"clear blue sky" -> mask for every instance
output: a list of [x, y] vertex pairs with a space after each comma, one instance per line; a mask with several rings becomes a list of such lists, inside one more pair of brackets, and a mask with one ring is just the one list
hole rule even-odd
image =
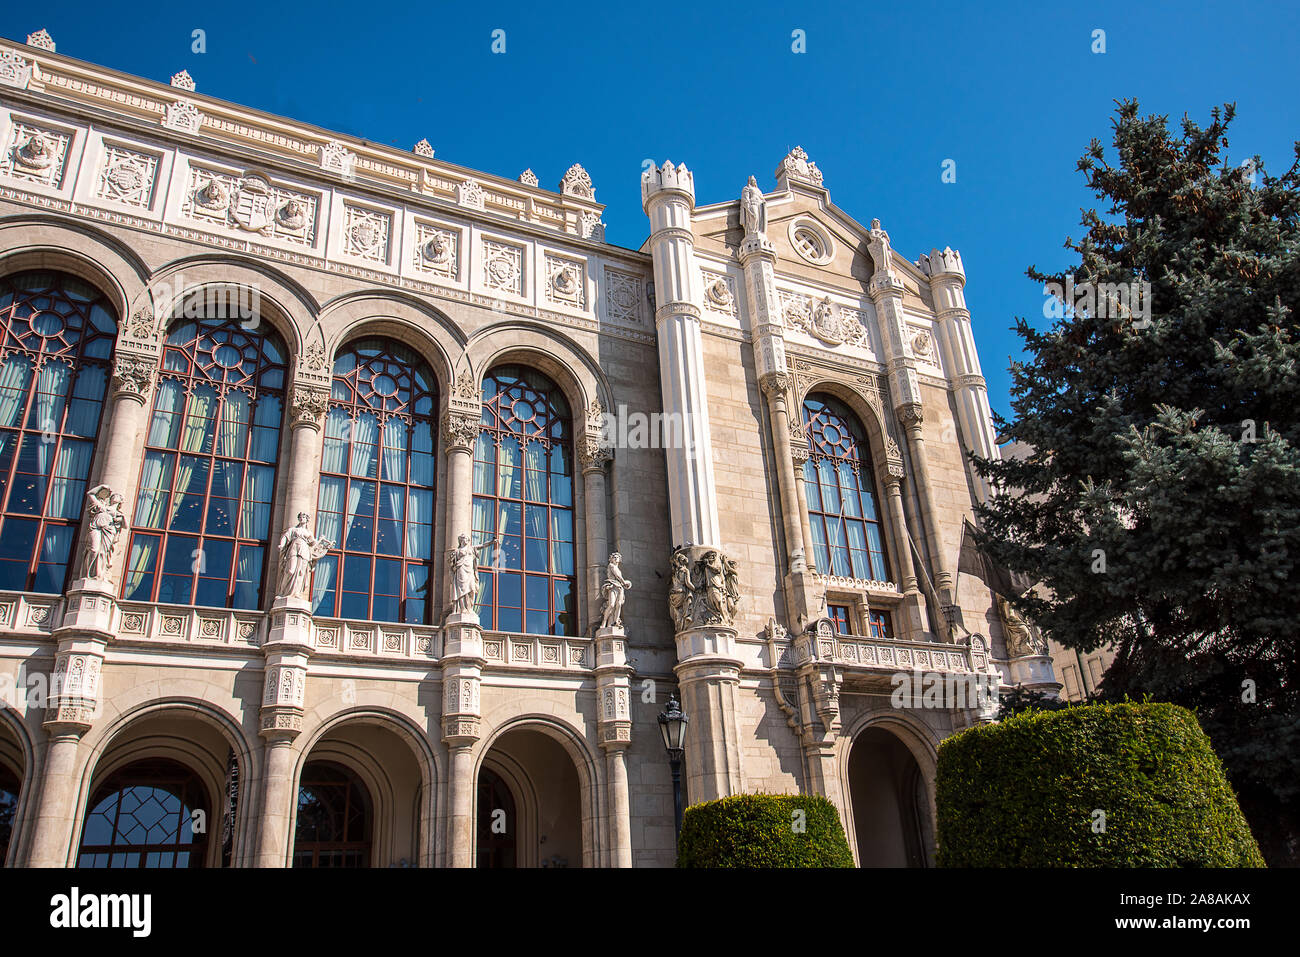
[[[447, 161], [513, 178], [527, 166], [552, 188], [570, 164], [580, 161], [593, 177], [612, 242], [637, 248], [647, 232], [637, 185], [644, 158], [683, 160], [693, 169], [700, 203], [736, 197], [750, 173], [770, 191], [773, 171], [788, 149], [800, 143], [823, 171], [834, 202], [864, 224], [879, 217], [898, 251], [912, 259], [936, 246], [960, 248], [968, 274], [967, 294], [994, 409], [1009, 412], [1007, 358], [1019, 355], [1019, 339], [1008, 330], [1017, 314], [1042, 321], [1043, 293], [1023, 276], [1026, 265], [1066, 266], [1063, 239], [1080, 233], [1078, 208], [1090, 202], [1074, 164], [1093, 135], [1107, 140], [1114, 98], [1135, 96], [1147, 111], [1206, 119], [1211, 106], [1234, 100], [1240, 111], [1231, 136], [1233, 160], [1258, 153], [1275, 173], [1287, 166], [1300, 131], [1296, 45], [1300, 13], [1295, 2], [1174, 2], [814, 4], [575, 3], [346, 4], [329, 1], [298, 5], [95, 4], [76, 1], [45, 5], [5, 4], [0, 32], [14, 39], [45, 26], [62, 53], [163, 82], [184, 67], [196, 78], [200, 92], [405, 149], [424, 136]], [[957, 183], [940, 182], [943, 160], [956, 160]], [[191, 53], [193, 29], [205, 29], [207, 53]], [[1091, 53], [1093, 29], [1106, 30], [1106, 53]], [[506, 30], [506, 53], [490, 52], [494, 29]], [[791, 52], [795, 29], [806, 31], [806, 53]]]

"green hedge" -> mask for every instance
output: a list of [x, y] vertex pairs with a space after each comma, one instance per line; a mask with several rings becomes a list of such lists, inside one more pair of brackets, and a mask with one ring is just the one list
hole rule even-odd
[[[1262, 867], [1263, 861], [1219, 761], [1194, 715], [1182, 707], [1159, 703], [1088, 704], [1059, 711], [1029, 711], [997, 724], [970, 728], [945, 740], [939, 747], [936, 788], [939, 867]], [[1104, 832], [1095, 832], [1096, 810], [1104, 811]]]
[[[678, 867], [765, 868], [804, 867], [853, 867], [853, 861], [835, 806], [822, 796], [790, 796], [751, 794], [733, 796], [692, 806], [685, 810], [678, 848]], [[795, 810], [802, 810], [802, 833], [795, 828]]]

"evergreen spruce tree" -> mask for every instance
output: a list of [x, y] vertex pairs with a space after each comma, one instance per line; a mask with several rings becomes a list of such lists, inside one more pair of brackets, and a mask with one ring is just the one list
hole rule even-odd
[[[997, 421], [1005, 436], [1033, 448], [1026, 460], [974, 460], [1000, 493], [979, 510], [979, 544], [989, 557], [1040, 588], [1012, 603], [1053, 638], [1083, 652], [1111, 642], [1118, 658], [1103, 680], [1101, 695], [1170, 701], [1194, 708], [1223, 760], [1266, 856], [1274, 863], [1297, 863], [1300, 813], [1300, 431], [1300, 142], [1291, 168], [1278, 177], [1268, 175], [1257, 157], [1241, 165], [1227, 160], [1231, 105], [1215, 110], [1204, 128], [1185, 117], [1176, 135], [1164, 116], [1140, 116], [1136, 101], [1124, 101], [1113, 119], [1114, 166], [1096, 139], [1077, 165], [1105, 211], [1083, 210], [1083, 239], [1064, 243], [1080, 260], [1071, 273], [1076, 292], [1095, 284], [1150, 283], [1149, 318], [1141, 303], [1112, 294], [1067, 303], [1042, 331], [1017, 318], [1028, 361], [1012, 364], [1014, 421]], [[1067, 275], [1029, 268], [1029, 278], [1065, 291]]]

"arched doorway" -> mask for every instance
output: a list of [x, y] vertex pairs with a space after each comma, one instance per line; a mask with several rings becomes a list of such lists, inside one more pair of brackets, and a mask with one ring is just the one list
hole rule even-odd
[[848, 762], [848, 776], [859, 867], [927, 867], [932, 843], [929, 800], [924, 778], [913, 754], [896, 735], [882, 728], [874, 727], [865, 730], [854, 739]]
[[495, 741], [484, 758], [478, 777], [477, 836], [477, 864], [484, 867], [583, 867], [586, 833], [583, 816], [583, 793], [578, 771], [569, 752], [556, 740], [544, 732], [528, 728], [511, 729]]
[[15, 823], [21, 783], [16, 774], [5, 764], [0, 761], [0, 866], [3, 866], [7, 858]]
[[313, 761], [306, 764], [300, 779], [292, 866], [302, 868], [361, 868], [370, 866], [372, 851], [373, 803], [367, 790], [357, 775], [345, 766], [326, 761]]
[[196, 773], [182, 763], [164, 758], [151, 758], [133, 762], [111, 773], [96, 789], [88, 804], [76, 866], [96, 868], [196, 868], [205, 866], [208, 842], [208, 822], [213, 810], [207, 791]]
[[486, 869], [501, 868], [513, 868], [517, 866], [516, 849], [518, 826], [517, 803], [508, 786], [500, 775], [485, 767], [480, 773], [478, 787], [478, 808], [477, 867]]

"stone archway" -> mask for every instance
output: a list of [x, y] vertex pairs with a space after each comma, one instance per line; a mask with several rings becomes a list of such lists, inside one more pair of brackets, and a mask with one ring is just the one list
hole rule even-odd
[[916, 758], [899, 737], [883, 727], [868, 727], [854, 738], [848, 761], [848, 785], [859, 867], [928, 867], [933, 848], [933, 829], [926, 781]]
[[477, 785], [476, 865], [488, 867], [581, 867], [591, 850], [585, 846], [587, 830], [583, 809], [583, 790], [579, 772], [566, 748], [546, 733], [527, 727], [511, 729], [495, 740], [481, 763]]

